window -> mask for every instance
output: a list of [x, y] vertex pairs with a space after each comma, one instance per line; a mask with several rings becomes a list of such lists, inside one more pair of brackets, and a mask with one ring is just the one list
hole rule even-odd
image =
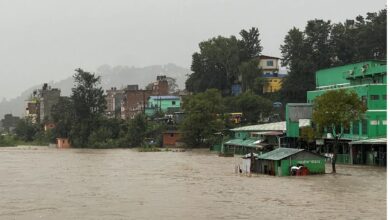
[[359, 121], [354, 121], [353, 124], [353, 133], [354, 135], [358, 135], [359, 133]]
[[174, 101], [172, 101], [172, 105], [176, 105], [176, 102]]
[[273, 60], [268, 60], [267, 62], [267, 66], [273, 66], [274, 64], [273, 65]]
[[370, 125], [378, 125], [378, 121], [376, 120], [371, 120], [370, 123]]
[[387, 100], [387, 95], [383, 95], [382, 98], [383, 96], [383, 100]]
[[368, 120], [364, 119], [362, 121], [362, 135], [367, 135], [367, 121]]
[[387, 125], [387, 120], [383, 120], [382, 123], [383, 125]]
[[348, 126], [343, 129], [343, 133], [346, 134], [350, 134], [351, 129], [350, 131], [350, 125]]
[[364, 105], [367, 106], [367, 96], [362, 96], [361, 98]]
[[372, 100], [379, 100], [379, 95], [371, 95], [370, 98]]

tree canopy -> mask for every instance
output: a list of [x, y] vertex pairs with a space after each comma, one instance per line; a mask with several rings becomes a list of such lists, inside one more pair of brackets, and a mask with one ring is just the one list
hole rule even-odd
[[223, 127], [223, 122], [220, 118], [223, 108], [222, 101], [222, 97], [219, 91], [215, 89], [210, 89], [205, 92], [190, 96], [185, 99], [183, 107], [185, 114], [184, 120], [180, 126], [180, 131], [181, 129], [183, 135], [183, 139], [187, 145], [193, 147], [197, 147], [204, 146], [209, 144], [213, 142], [214, 133], [221, 131]]
[[318, 97], [314, 100], [313, 113], [313, 120], [317, 126], [320, 131], [326, 130], [334, 136], [335, 142], [333, 149], [334, 154], [332, 164], [333, 172], [336, 172], [335, 165], [336, 158], [337, 154], [337, 147], [338, 141], [342, 136], [344, 130], [350, 127], [350, 122], [358, 120], [363, 117], [363, 113], [366, 111], [366, 107], [364, 103], [359, 99], [358, 95], [354, 92], [348, 91], [344, 89], [340, 89], [338, 90], [331, 90], [326, 92], [322, 95]]
[[251, 28], [249, 31], [243, 30], [240, 33], [241, 39], [237, 39], [235, 36], [225, 37], [219, 36], [199, 43], [200, 52], [197, 52], [192, 55], [192, 61], [191, 68], [192, 72], [186, 82], [186, 88], [191, 92], [202, 92], [212, 88], [222, 91], [222, 95], [230, 95], [231, 91], [232, 85], [240, 82], [240, 74], [239, 67], [241, 63], [250, 61], [250, 60], [261, 54], [262, 49], [259, 38], [260, 34], [257, 28]]
[[348, 19], [343, 23], [332, 24], [331, 22], [318, 19], [308, 21], [304, 30], [302, 31], [295, 27], [291, 29], [285, 37], [283, 46], [281, 44], [282, 61], [282, 65], [287, 66], [288, 70], [288, 75], [283, 84], [281, 94], [284, 102], [306, 102], [306, 92], [315, 89], [315, 72], [321, 69], [372, 59], [386, 59], [387, 55], [386, 48], [387, 44], [386, 40], [387, 36], [387, 10], [383, 9], [377, 13], [367, 13], [366, 19], [362, 16], [357, 16], [355, 20]]
[[71, 98], [73, 102], [74, 110], [74, 116], [77, 123], [73, 124], [70, 136], [71, 144], [78, 147], [87, 147], [89, 143], [89, 137], [95, 129], [98, 129], [99, 125], [99, 120], [103, 115], [106, 103], [103, 93], [104, 92], [100, 84], [100, 77], [88, 72], [86, 72], [81, 69], [76, 69], [76, 74], [74, 75], [75, 85], [72, 89], [72, 93]]

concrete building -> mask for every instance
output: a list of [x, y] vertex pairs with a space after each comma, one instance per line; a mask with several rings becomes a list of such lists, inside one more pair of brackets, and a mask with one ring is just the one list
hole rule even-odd
[[281, 88], [283, 79], [287, 76], [284, 74], [280, 74], [280, 70], [279, 63], [280, 58], [263, 55], [262, 55], [257, 59], [259, 59], [259, 63], [258, 67], [263, 70], [263, 78], [265, 82], [263, 86], [263, 93], [270, 93], [279, 91]]
[[26, 102], [26, 117], [33, 123], [44, 123], [52, 121], [52, 117], [51, 112], [52, 107], [59, 102], [60, 96], [61, 91], [56, 88], [51, 88], [46, 82], [41, 89], [35, 90], [31, 96]]
[[[348, 129], [344, 130], [344, 134], [341, 138], [341, 143], [338, 150], [337, 159], [337, 163], [360, 164], [370, 164], [373, 160], [367, 159], [374, 155], [375, 164], [386, 164], [386, 144], [377, 144], [385, 142], [369, 141], [373, 139], [386, 138], [387, 128], [387, 66], [385, 61], [377, 61], [371, 60], [368, 61], [320, 70], [316, 72], [316, 90], [307, 92], [307, 104], [300, 104], [309, 108], [316, 98], [328, 91], [343, 89], [355, 92], [367, 106], [367, 110], [362, 119], [358, 121], [351, 121]], [[316, 145], [322, 154], [332, 155], [332, 147], [333, 139], [331, 135], [324, 133], [322, 138], [316, 140]], [[295, 117], [294, 121], [289, 119], [291, 123], [287, 127], [287, 136], [291, 138], [296, 138], [300, 136], [300, 130], [296, 125], [300, 119], [306, 119], [311, 118], [310, 114], [302, 115], [302, 114]], [[290, 117], [291, 109], [295, 104], [288, 104], [286, 110], [286, 117]], [[348, 144], [352, 141], [357, 144]], [[294, 112], [301, 112], [302, 109]]]
[[33, 124], [41, 122], [40, 121], [40, 116], [39, 112], [40, 110], [39, 99], [37, 93], [37, 91], [34, 91], [30, 98], [31, 99], [26, 100], [26, 110], [25, 117], [33, 123]]
[[116, 87], [112, 87], [110, 90], [106, 90], [106, 94], [105, 98], [106, 100], [106, 104], [105, 115], [109, 118], [120, 118], [121, 116], [121, 103], [123, 99], [124, 90], [117, 89]]
[[148, 97], [152, 95], [153, 94], [153, 90], [140, 90], [137, 85], [130, 85], [128, 86], [123, 91], [123, 97], [121, 103], [121, 118], [124, 119], [130, 119], [134, 118], [135, 115], [140, 113], [144, 113], [146, 108], [147, 104]]
[[262, 69], [264, 75], [271, 75], [279, 73], [279, 62], [280, 58], [270, 56], [262, 55], [258, 57], [259, 61], [259, 63], [258, 67]]
[[51, 121], [53, 120], [51, 114], [51, 110], [54, 105], [58, 103], [60, 96], [61, 91], [60, 90], [56, 88], [52, 88], [46, 83], [45, 83], [42, 88], [39, 92], [39, 97], [40, 113], [39, 118], [40, 116], [40, 122]]
[[164, 113], [171, 112], [177, 112], [180, 110], [181, 104], [181, 100], [179, 96], [149, 96], [146, 110], [146, 114], [150, 116], [157, 112], [158, 111], [160, 111]]
[[161, 76], [157, 76], [157, 80], [153, 83], [152, 91], [153, 89], [153, 95], [158, 96], [165, 96], [169, 94], [169, 87], [167, 79], [168, 78], [164, 75], [159, 75]]

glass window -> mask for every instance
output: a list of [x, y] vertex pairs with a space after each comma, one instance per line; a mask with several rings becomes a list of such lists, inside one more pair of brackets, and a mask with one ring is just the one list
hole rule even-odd
[[350, 134], [350, 126], [346, 127], [345, 127], [343, 131], [344, 134]]
[[379, 95], [371, 95], [370, 98], [372, 100], [379, 100]]
[[387, 120], [383, 120], [382, 123], [383, 125], [387, 125]]
[[273, 60], [269, 60], [268, 62], [267, 60], [267, 66], [273, 66], [274, 64], [273, 65]]
[[353, 124], [353, 133], [354, 135], [358, 135], [359, 133], [359, 121], [354, 121]]
[[370, 123], [370, 125], [378, 125], [378, 121], [376, 120], [371, 120]]
[[368, 120], [364, 119], [362, 121], [362, 135], [367, 135], [367, 121]]
[[176, 105], [176, 102], [174, 101], [172, 101], [172, 105]]
[[367, 96], [362, 96], [361, 98], [364, 105], [366, 106], [367, 104]]

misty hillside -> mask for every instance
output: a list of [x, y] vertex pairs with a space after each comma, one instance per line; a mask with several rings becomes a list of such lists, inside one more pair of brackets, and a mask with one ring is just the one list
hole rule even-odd
[[[190, 70], [177, 66], [174, 64], [169, 64], [165, 65], [156, 65], [139, 68], [135, 67], [121, 66], [116, 66], [112, 67], [108, 65], [101, 65], [95, 72], [102, 77], [102, 86], [105, 90], [114, 87], [120, 88], [130, 84], [138, 84], [140, 88], [144, 88], [148, 83], [155, 81], [157, 75], [164, 75], [176, 78], [179, 88], [182, 89], [185, 87], [186, 74], [190, 74]], [[72, 76], [63, 80], [57, 82], [49, 81], [51, 80], [42, 81], [42, 84], [31, 87], [15, 98], [7, 101], [2, 101], [0, 104], [0, 119], [2, 119], [4, 114], [11, 113], [16, 116], [24, 116], [25, 106], [25, 102], [34, 90], [42, 87], [43, 83], [48, 82], [50, 87], [61, 89], [61, 95], [68, 96], [71, 94], [71, 89], [74, 85]]]

